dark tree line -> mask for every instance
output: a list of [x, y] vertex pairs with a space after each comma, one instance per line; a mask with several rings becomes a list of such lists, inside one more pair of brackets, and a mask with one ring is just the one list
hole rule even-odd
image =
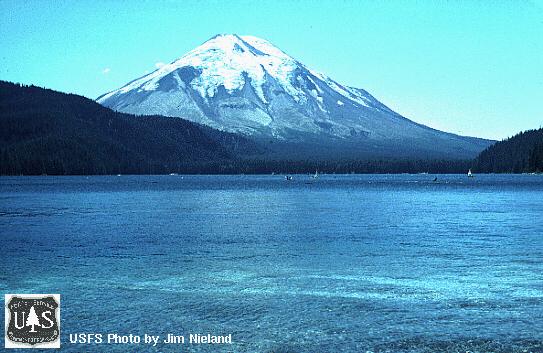
[[535, 145], [530, 154], [528, 161], [529, 171], [534, 172], [543, 172], [543, 142], [542, 142]]
[[477, 172], [490, 173], [512, 173], [535, 172], [543, 172], [543, 128], [525, 131], [505, 140], [498, 142], [484, 150], [477, 158], [474, 163], [474, 168]]
[[259, 147], [253, 142], [238, 135], [222, 132], [181, 119], [156, 116], [136, 116], [115, 112], [81, 96], [66, 94], [32, 86], [24, 86], [0, 81], [0, 175], [79, 174], [118, 174], [167, 173], [193, 169], [200, 165], [234, 160], [238, 154], [259, 153]]
[[541, 129], [522, 133], [506, 141], [500, 142], [484, 151], [475, 162], [464, 160], [428, 160], [402, 157], [397, 159], [383, 158], [323, 157], [319, 160], [290, 159], [278, 157], [261, 144], [240, 135], [218, 131], [183, 119], [158, 116], [138, 116], [115, 112], [81, 96], [63, 93], [33, 86], [26, 86], [0, 81], [0, 175], [155, 174], [181, 173], [189, 174], [290, 173], [312, 173], [316, 170], [325, 173], [464, 173], [475, 163], [478, 172], [516, 172], [542, 170], [542, 158], [543, 142]]
[[206, 166], [200, 166], [198, 170], [193, 170], [192, 173], [198, 174], [203, 173], [240, 174], [238, 173], [251, 174], [303, 174], [319, 172], [319, 173], [336, 174], [348, 174], [352, 173], [363, 174], [389, 173], [393, 174], [400, 173], [427, 173], [434, 174], [457, 173], [465, 173], [473, 162], [469, 160], [338, 160], [320, 161], [288, 160], [244, 159], [242, 160], [236, 160], [224, 163], [211, 163]]

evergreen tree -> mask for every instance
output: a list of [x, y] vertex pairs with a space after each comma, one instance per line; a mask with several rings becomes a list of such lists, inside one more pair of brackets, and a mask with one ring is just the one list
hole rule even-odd
[[31, 326], [31, 331], [29, 332], [36, 332], [35, 330], [35, 326], [41, 326], [39, 322], [39, 319], [35, 311], [34, 307], [33, 305], [30, 309], [30, 310], [25, 326]]

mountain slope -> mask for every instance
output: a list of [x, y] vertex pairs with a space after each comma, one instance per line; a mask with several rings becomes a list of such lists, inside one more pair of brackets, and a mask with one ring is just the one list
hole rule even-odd
[[464, 137], [435, 130], [413, 122], [394, 112], [364, 90], [343, 85], [324, 75], [308, 68], [268, 42], [253, 36], [217, 35], [175, 61], [116, 90], [99, 97], [98, 102], [115, 110], [137, 114], [158, 114], [181, 117], [222, 130], [245, 134], [261, 140], [273, 139], [278, 142], [301, 147], [313, 145], [338, 148], [343, 152], [349, 151], [354, 152], [353, 156], [372, 156], [376, 153], [389, 156], [467, 158], [473, 158], [492, 141]]
[[207, 164], [226, 163], [234, 160], [238, 154], [253, 153], [259, 150], [255, 144], [240, 136], [214, 130], [182, 119], [153, 116], [141, 117], [115, 112], [83, 97], [30, 86], [22, 86], [0, 80], [0, 174], [102, 174], [135, 173], [204, 172]]
[[535, 130], [529, 130], [518, 134], [508, 139], [498, 142], [484, 150], [476, 159], [474, 169], [479, 172], [492, 173], [510, 173], [533, 172], [543, 172], [543, 128]]

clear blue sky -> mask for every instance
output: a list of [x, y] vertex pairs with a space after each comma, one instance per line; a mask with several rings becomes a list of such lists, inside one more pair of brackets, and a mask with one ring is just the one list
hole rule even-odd
[[366, 89], [389, 107], [417, 122], [454, 133], [498, 139], [505, 138], [519, 131], [543, 126], [543, 1], [535, 1], [304, 1], [159, 1], [98, 0], [64, 1], [0, 0], [0, 79], [42, 86], [94, 98], [154, 69], [156, 63], [172, 61], [218, 33], [250, 34], [266, 39], [311, 68], [324, 72], [341, 83]]

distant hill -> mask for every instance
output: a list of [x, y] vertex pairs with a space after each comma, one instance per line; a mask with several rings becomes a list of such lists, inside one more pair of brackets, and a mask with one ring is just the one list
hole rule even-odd
[[474, 169], [478, 172], [487, 173], [511, 173], [534, 172], [543, 172], [543, 128], [535, 130], [529, 130], [518, 134], [505, 140], [498, 142], [481, 152], [475, 161]]
[[211, 171], [216, 172], [234, 162], [237, 156], [257, 153], [260, 149], [254, 142], [237, 135], [218, 131], [183, 119], [154, 116], [140, 117], [128, 114], [115, 112], [87, 98], [32, 86], [26, 86], [0, 81], [0, 175], [76, 174], [159, 173], [178, 172], [182, 173]]

